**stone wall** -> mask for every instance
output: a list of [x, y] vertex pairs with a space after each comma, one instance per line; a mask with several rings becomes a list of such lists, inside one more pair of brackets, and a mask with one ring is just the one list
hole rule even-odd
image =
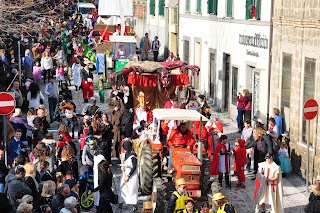
[[[291, 83], [290, 112], [290, 126], [291, 148], [291, 154], [292, 164], [294, 168], [294, 172], [304, 177], [306, 176], [307, 146], [302, 143], [302, 130], [301, 130], [303, 118], [302, 114], [303, 100], [303, 87], [304, 57], [316, 59], [315, 94], [315, 99], [320, 105], [320, 21], [318, 21], [320, 14], [320, 1], [316, 0], [297, 1], [295, 0], [275, 0], [274, 8], [273, 27], [272, 67], [271, 79], [270, 108], [276, 107], [280, 108], [281, 100], [282, 70], [282, 57], [283, 53], [292, 54]], [[320, 121], [316, 117], [316, 129], [313, 133], [315, 142], [310, 150], [310, 182], [312, 182], [317, 175], [320, 175], [320, 141], [320, 128]]]

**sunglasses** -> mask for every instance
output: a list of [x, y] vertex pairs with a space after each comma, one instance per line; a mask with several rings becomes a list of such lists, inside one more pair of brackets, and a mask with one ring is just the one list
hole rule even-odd
[[180, 188], [185, 189], [188, 187], [185, 186]]

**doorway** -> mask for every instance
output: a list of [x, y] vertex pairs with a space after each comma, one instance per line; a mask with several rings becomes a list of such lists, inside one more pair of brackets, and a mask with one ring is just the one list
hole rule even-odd
[[210, 66], [209, 79], [209, 93], [210, 97], [213, 101], [214, 106], [216, 103], [216, 72], [216, 68], [215, 55], [214, 53], [210, 53], [210, 59], [209, 57], [210, 62]]
[[223, 101], [224, 106], [225, 107], [223, 107], [225, 111], [228, 111], [229, 105], [229, 97], [230, 77], [230, 65], [231, 63], [230, 58], [230, 54], [223, 53], [223, 77], [224, 81], [223, 86], [223, 92], [222, 92], [224, 99], [224, 103]]

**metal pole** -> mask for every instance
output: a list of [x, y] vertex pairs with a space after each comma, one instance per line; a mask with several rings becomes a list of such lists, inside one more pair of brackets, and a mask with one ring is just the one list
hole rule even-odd
[[198, 150], [198, 158], [200, 161], [201, 163], [203, 159], [202, 152], [202, 143], [201, 139], [202, 133], [201, 135], [202, 131], [202, 115], [200, 118], [200, 130], [199, 135]]
[[18, 43], [18, 57], [19, 71], [18, 70], [19, 76], [19, 80], [21, 86], [21, 71], [22, 73], [21, 68], [21, 44], [19, 40]]
[[309, 192], [309, 156], [310, 140], [310, 119], [308, 122], [308, 128], [307, 143], [307, 157], [306, 168], [307, 166], [306, 171], [306, 184], [307, 192]]
[[8, 166], [7, 157], [8, 159], [7, 155], [8, 157], [7, 148], [7, 127], [6, 123], [7, 119], [6, 120], [6, 115], [4, 115], [2, 116], [3, 120], [3, 134], [4, 138], [3, 142], [4, 141], [5, 161], [5, 165]]

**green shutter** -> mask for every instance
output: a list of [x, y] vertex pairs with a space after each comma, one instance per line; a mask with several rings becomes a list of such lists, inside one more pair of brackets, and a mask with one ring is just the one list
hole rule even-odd
[[227, 0], [227, 12], [226, 10], [227, 17], [232, 17], [233, 2], [233, 0]]
[[260, 20], [261, 16], [260, 18], [261, 14], [261, 0], [256, 0], [256, 19], [259, 20]]
[[201, 0], [197, 0], [196, 11], [197, 13], [201, 13]]
[[186, 6], [185, 10], [186, 12], [190, 12], [190, 0], [186, 0], [185, 4], [186, 2]]
[[150, 15], [155, 15], [155, 0], [150, 0]]
[[159, 14], [160, 16], [164, 16], [164, 0], [159, 0]]
[[253, 0], [246, 0], [246, 19], [252, 19], [252, 15], [249, 9], [250, 4], [251, 5], [255, 5], [254, 4]]
[[208, 0], [207, 3], [207, 10], [208, 14], [212, 14], [213, 12], [213, 1], [212, 0]]
[[218, 9], [218, 0], [213, 0], [213, 14], [216, 15], [217, 15]]
[[178, 9], [176, 6], [174, 9], [174, 24], [178, 24]]

